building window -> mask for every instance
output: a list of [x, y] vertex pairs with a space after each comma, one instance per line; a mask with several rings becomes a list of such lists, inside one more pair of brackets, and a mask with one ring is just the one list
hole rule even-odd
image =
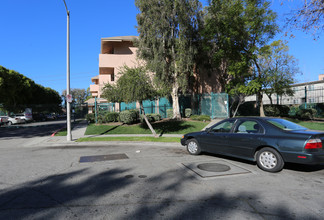
[[309, 98], [308, 101], [308, 103], [314, 103], [315, 101], [315, 99], [313, 98]]
[[111, 81], [114, 81], [114, 73], [112, 73], [111, 76]]
[[308, 91], [314, 91], [314, 85], [308, 85], [307, 88]]

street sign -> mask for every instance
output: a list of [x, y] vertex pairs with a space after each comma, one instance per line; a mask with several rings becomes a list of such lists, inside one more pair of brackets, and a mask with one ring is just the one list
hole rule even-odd
[[72, 95], [71, 94], [67, 94], [66, 98], [67, 100], [67, 102], [71, 103], [72, 101]]

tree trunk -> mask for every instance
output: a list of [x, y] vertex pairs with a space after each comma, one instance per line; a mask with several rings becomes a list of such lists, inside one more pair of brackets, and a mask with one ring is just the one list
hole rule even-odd
[[152, 133], [154, 136], [155, 137], [157, 138], [158, 137], [155, 131], [150, 123], [147, 118], [145, 114], [144, 108], [141, 100], [140, 105], [141, 110], [143, 113], [143, 117], [147, 125], [150, 129]]
[[258, 92], [258, 102], [260, 113], [260, 117], [265, 117], [264, 109], [263, 106], [262, 93], [260, 92]]
[[266, 93], [266, 94], [268, 97], [270, 101], [271, 107], [273, 105], [272, 94], [271, 93], [269, 94]]
[[178, 93], [179, 87], [177, 82], [175, 82], [172, 89], [172, 93], [171, 93], [173, 104], [172, 102], [173, 110], [173, 119], [175, 119], [180, 120], [181, 118], [179, 102], [179, 98]]

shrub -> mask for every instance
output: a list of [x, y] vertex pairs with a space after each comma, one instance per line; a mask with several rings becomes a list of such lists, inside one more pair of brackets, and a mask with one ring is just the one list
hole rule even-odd
[[106, 113], [104, 118], [105, 122], [118, 122], [119, 120], [119, 113], [117, 112], [110, 112]]
[[149, 115], [152, 117], [153, 117], [154, 121], [160, 121], [162, 118], [160, 114], [153, 113]]
[[86, 115], [86, 120], [90, 123], [94, 123], [95, 121], [95, 114], [94, 113], [90, 113]]
[[287, 117], [289, 114], [290, 108], [288, 106], [282, 105], [264, 105], [264, 109], [265, 115], [275, 117]]
[[137, 121], [139, 119], [140, 115], [140, 111], [137, 109], [133, 109], [129, 110], [129, 111], [135, 114], [136, 120], [134, 121]]
[[190, 108], [186, 108], [185, 111], [185, 116], [186, 118], [190, 118], [190, 117], [192, 114], [192, 110]]
[[[151, 114], [146, 114], [146, 116], [149, 122], [153, 122], [160, 121], [162, 117], [160, 116], [162, 115], [158, 114], [153, 113]], [[144, 116], [142, 115], [140, 115], [140, 121], [141, 123], [145, 123]]]
[[210, 116], [206, 115], [192, 115], [190, 118], [190, 119], [200, 121], [210, 121], [211, 120]]
[[167, 112], [167, 118], [173, 118], [173, 109], [167, 109], [166, 114]]
[[246, 102], [241, 105], [240, 106], [237, 113], [237, 116], [256, 116], [260, 115], [259, 111], [260, 110], [255, 107], [255, 104], [257, 103], [250, 101], [252, 102]]
[[317, 113], [316, 109], [299, 109], [296, 114], [296, 115], [299, 119], [306, 120], [311, 120], [315, 118], [313, 117], [315, 117]]
[[97, 123], [100, 124], [105, 123], [105, 120], [103, 115], [97, 115]]
[[138, 120], [138, 116], [136, 111], [132, 110], [126, 110], [121, 112], [120, 111], [119, 117], [121, 122], [128, 124], [130, 124], [134, 123]]
[[297, 111], [298, 113], [299, 107], [297, 106], [291, 106], [289, 111], [288, 114], [290, 117], [296, 117], [297, 115]]

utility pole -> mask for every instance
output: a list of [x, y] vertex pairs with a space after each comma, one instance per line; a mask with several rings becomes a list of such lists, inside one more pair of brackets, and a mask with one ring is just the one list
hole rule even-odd
[[[66, 9], [67, 15], [67, 74], [67, 85], [66, 94], [69, 99], [70, 99], [70, 13], [67, 7], [65, 0], [63, 0]], [[70, 100], [67, 100], [67, 141], [72, 141], [71, 126], [71, 104]]]

